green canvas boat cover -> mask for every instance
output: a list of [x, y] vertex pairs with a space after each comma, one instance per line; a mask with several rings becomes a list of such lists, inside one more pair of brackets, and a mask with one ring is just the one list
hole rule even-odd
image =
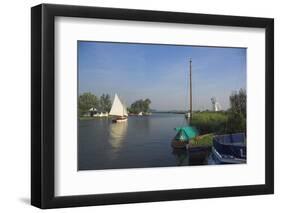
[[183, 141], [187, 141], [198, 136], [198, 132], [196, 128], [188, 126], [186, 127], [179, 127], [174, 129], [177, 131], [177, 134], [175, 138], [177, 140]]

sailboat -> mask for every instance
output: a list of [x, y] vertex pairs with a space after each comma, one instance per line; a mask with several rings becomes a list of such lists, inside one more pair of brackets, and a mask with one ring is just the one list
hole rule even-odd
[[[174, 129], [178, 132], [174, 138], [171, 143], [172, 147], [175, 148], [188, 148], [189, 140], [196, 137], [198, 134], [198, 130], [197, 132], [196, 128], [189, 126], [182, 126]], [[190, 58], [189, 63], [189, 81], [190, 91], [189, 89], [190, 95], [190, 106], [189, 110], [185, 115], [186, 118], [189, 122], [192, 116], [192, 61]]]
[[174, 148], [186, 148], [187, 150], [189, 143], [190, 139], [192, 139], [198, 136], [198, 132], [196, 128], [189, 126], [185, 126], [176, 128], [175, 129], [177, 132], [176, 136], [174, 138], [171, 143], [171, 146]]
[[124, 103], [123, 104], [116, 93], [114, 99], [109, 115], [114, 116], [116, 117], [111, 121], [114, 122], [126, 122], [128, 118], [128, 116], [127, 109]]

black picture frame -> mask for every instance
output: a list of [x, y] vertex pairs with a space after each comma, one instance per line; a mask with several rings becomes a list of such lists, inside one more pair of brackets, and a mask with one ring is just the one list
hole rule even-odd
[[[31, 204], [37, 207], [45, 209], [50, 208], [70, 207], [112, 204], [147, 202], [189, 199], [208, 198], [269, 194], [274, 193], [274, 20], [270, 18], [245, 17], [172, 12], [108, 8], [96, 7], [74, 6], [46, 4], [42, 4], [31, 8]], [[207, 188], [136, 192], [71, 196], [64, 196], [56, 197], [54, 194], [55, 185], [54, 154], [55, 111], [54, 58], [54, 22], [56, 16], [110, 19], [153, 22], [191, 24], [244, 27], [259, 28], [264, 28], [266, 33], [265, 64], [266, 105], [265, 116], [266, 125], [265, 132], [265, 184], [259, 185], [231, 186]]]

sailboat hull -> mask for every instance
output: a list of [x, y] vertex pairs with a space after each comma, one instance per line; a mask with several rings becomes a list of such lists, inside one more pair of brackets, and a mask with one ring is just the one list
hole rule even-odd
[[191, 113], [186, 113], [185, 116], [187, 119], [191, 118]]
[[171, 142], [171, 146], [174, 148], [186, 148], [187, 150], [188, 146], [188, 141], [183, 141], [175, 140], [175, 139]]
[[119, 117], [112, 120], [113, 123], [118, 123], [125, 122], [129, 119], [126, 117]]

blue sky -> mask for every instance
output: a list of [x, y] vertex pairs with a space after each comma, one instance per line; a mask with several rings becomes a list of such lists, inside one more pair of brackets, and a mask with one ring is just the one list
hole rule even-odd
[[91, 92], [100, 97], [103, 93], [108, 93], [113, 97], [116, 92], [128, 106], [136, 100], [148, 98], [152, 101], [151, 108], [159, 110], [179, 110], [186, 109], [188, 104], [188, 93], [189, 83], [188, 79], [189, 69], [189, 59], [192, 58], [193, 90], [193, 109], [199, 110], [211, 109], [211, 97], [215, 96], [217, 100], [221, 105], [223, 109], [229, 108], [229, 96], [232, 92], [241, 88], [246, 88], [246, 48], [230, 48], [210, 47], [167, 45], [140, 44], [128, 43], [95, 42], [89, 41], [78, 41], [78, 63], [79, 85], [79, 94], [86, 92]]

